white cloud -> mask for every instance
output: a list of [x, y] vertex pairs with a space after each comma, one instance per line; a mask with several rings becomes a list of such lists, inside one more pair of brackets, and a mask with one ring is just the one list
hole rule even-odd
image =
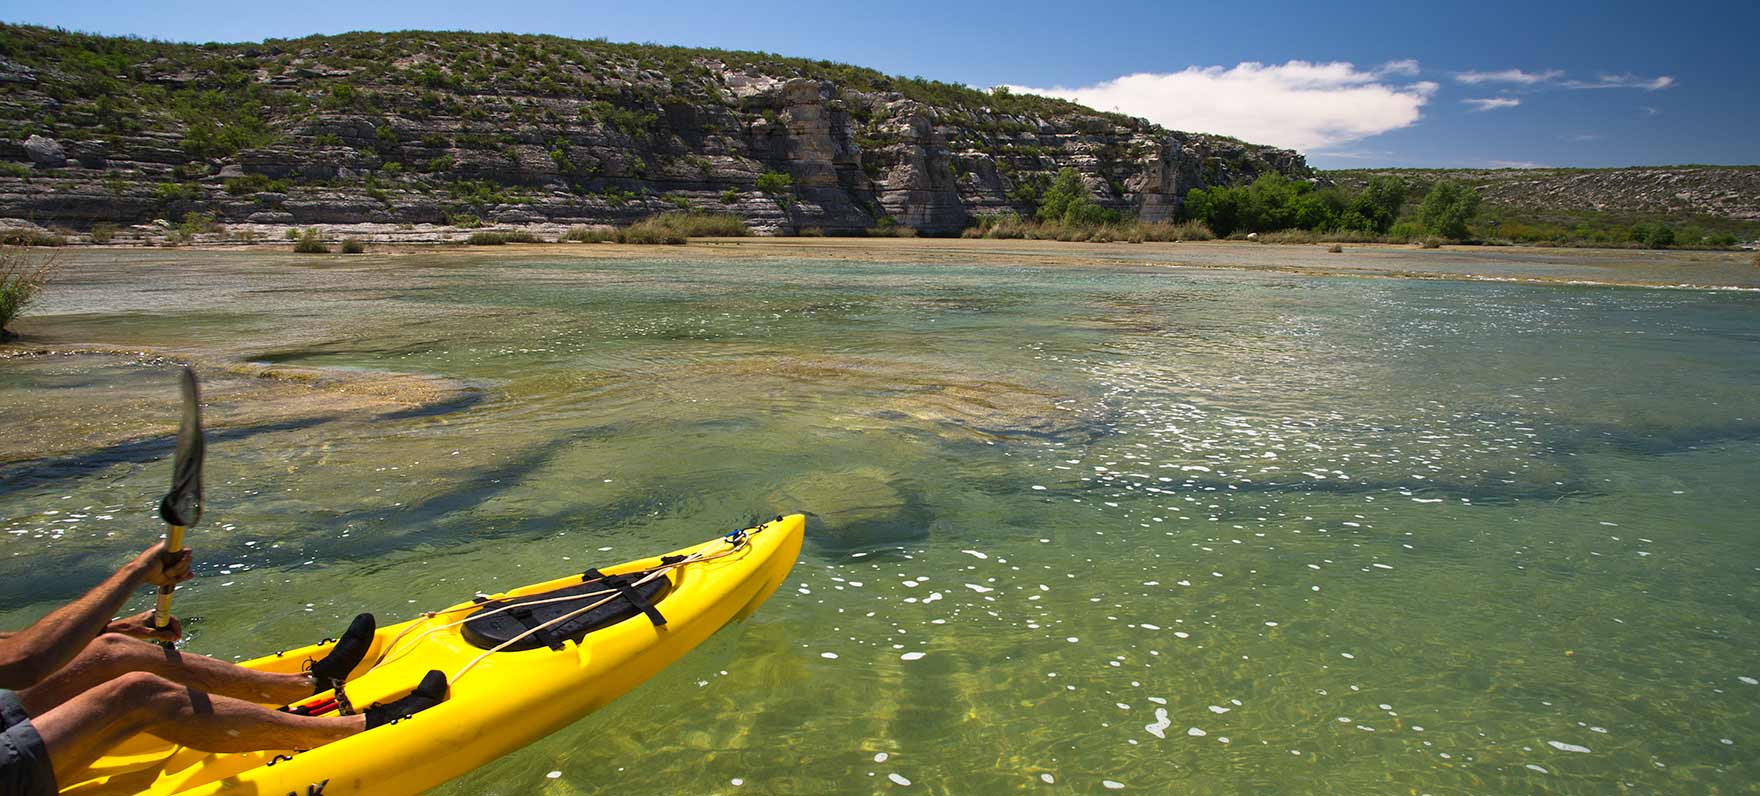
[[1419, 62], [1413, 59], [1404, 59], [1385, 63], [1375, 71], [1380, 76], [1395, 76], [1416, 77], [1420, 72]]
[[1506, 97], [1496, 98], [1474, 98], [1460, 100], [1465, 104], [1472, 106], [1472, 110], [1480, 112], [1513, 107], [1521, 105], [1521, 99]]
[[1504, 83], [1535, 87], [1556, 87], [1570, 89], [1640, 89], [1648, 91], [1667, 89], [1674, 85], [1676, 79], [1667, 75], [1650, 78], [1629, 74], [1614, 75], [1602, 74], [1595, 80], [1563, 79], [1565, 74], [1562, 70], [1550, 70], [1535, 72], [1527, 72], [1520, 69], [1507, 69], [1498, 71], [1468, 71], [1455, 74], [1455, 80], [1463, 84], [1472, 85], [1491, 83]]
[[1456, 74], [1455, 79], [1460, 83], [1474, 85], [1485, 83], [1510, 83], [1528, 85], [1546, 82], [1562, 77], [1564, 73], [1560, 70], [1549, 70], [1541, 72], [1526, 72], [1520, 69], [1507, 69], [1493, 72], [1470, 71]]
[[1420, 111], [1439, 87], [1431, 81], [1399, 82], [1387, 78], [1416, 74], [1416, 61], [1396, 61], [1366, 72], [1347, 62], [1318, 63], [1291, 61], [1281, 64], [1241, 63], [1231, 68], [1193, 66], [1177, 73], [1135, 73], [1082, 88], [1040, 88], [1009, 86], [1011, 90], [1060, 97], [1100, 109], [1140, 116], [1173, 129], [1225, 134], [1253, 142], [1305, 150], [1337, 145], [1413, 125], [1422, 117]]
[[1531, 169], [1546, 168], [1546, 166], [1537, 162], [1527, 161], [1495, 160], [1489, 160], [1488, 165], [1493, 168], [1504, 169]]
[[1630, 74], [1618, 75], [1604, 75], [1599, 75], [1596, 81], [1568, 80], [1560, 83], [1563, 87], [1573, 89], [1641, 89], [1647, 91], [1663, 90], [1672, 87], [1676, 81], [1673, 77], [1665, 75], [1652, 78], [1646, 78]]

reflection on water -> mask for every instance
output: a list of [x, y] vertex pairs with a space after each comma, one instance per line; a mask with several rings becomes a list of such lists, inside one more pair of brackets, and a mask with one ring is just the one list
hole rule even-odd
[[[478, 389], [416, 401], [348, 403], [342, 384], [214, 391], [208, 522], [194, 532], [203, 577], [181, 595], [195, 650], [239, 657], [331, 634], [362, 607], [389, 619], [486, 591], [699, 540], [754, 517], [802, 508], [816, 514], [796, 576], [755, 618], [604, 712], [445, 788], [446, 793], [731, 793], [1254, 792], [1742, 792], [1760, 778], [1760, 597], [1752, 486], [1760, 473], [1760, 300], [1748, 294], [1295, 277], [1290, 275], [833, 262], [421, 258], [318, 267], [291, 257], [147, 253], [81, 260], [29, 330], [40, 341], [144, 346], [265, 364], [437, 375]], [[29, 439], [62, 440], [49, 457], [10, 441], [0, 468], [0, 590], [15, 626], [72, 594], [151, 538], [150, 508], [166, 477], [173, 374], [155, 361], [95, 354], [0, 361], [0, 408]]]

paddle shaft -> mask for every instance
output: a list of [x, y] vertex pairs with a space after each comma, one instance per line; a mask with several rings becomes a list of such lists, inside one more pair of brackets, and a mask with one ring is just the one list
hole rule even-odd
[[[175, 584], [167, 584], [159, 588], [153, 621], [154, 628], [163, 628], [167, 626], [172, 618], [170, 611]], [[177, 525], [170, 525], [166, 546], [166, 555], [174, 555], [183, 551], [185, 527]]]

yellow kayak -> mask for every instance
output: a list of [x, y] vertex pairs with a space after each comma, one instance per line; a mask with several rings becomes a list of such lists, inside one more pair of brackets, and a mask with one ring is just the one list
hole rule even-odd
[[[431, 669], [443, 670], [452, 684], [445, 702], [412, 716], [309, 751], [279, 750], [218, 755], [180, 747], [148, 735], [137, 736], [96, 762], [61, 794], [160, 794], [281, 796], [418, 794], [565, 727], [645, 681], [729, 623], [749, 615], [784, 582], [798, 555], [803, 536], [804, 516], [795, 514], [661, 557], [638, 560], [482, 598], [377, 630], [370, 651], [342, 687], [343, 703], [360, 708], [401, 697]], [[242, 663], [260, 670], [294, 672], [327, 654], [328, 642]], [[342, 708], [332, 691], [299, 704], [319, 713]]]

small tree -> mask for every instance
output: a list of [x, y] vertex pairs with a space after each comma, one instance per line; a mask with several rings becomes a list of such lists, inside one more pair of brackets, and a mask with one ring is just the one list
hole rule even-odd
[[1408, 187], [1404, 179], [1397, 176], [1378, 176], [1372, 178], [1361, 195], [1367, 205], [1377, 211], [1373, 218], [1376, 232], [1385, 233], [1398, 217], [1407, 197]]
[[5, 328], [32, 303], [51, 278], [59, 262], [54, 255], [41, 256], [22, 246], [0, 246], [0, 342], [14, 339], [16, 335]]
[[1476, 217], [1481, 199], [1473, 188], [1451, 181], [1440, 181], [1433, 186], [1420, 206], [1419, 220], [1427, 234], [1455, 240], [1465, 239], [1470, 233], [1469, 226]]
[[1115, 221], [1116, 214], [1098, 205], [1090, 195], [1078, 172], [1074, 168], [1066, 167], [1059, 171], [1040, 199], [1037, 215], [1042, 221], [1061, 223], [1080, 226], [1095, 226]]

